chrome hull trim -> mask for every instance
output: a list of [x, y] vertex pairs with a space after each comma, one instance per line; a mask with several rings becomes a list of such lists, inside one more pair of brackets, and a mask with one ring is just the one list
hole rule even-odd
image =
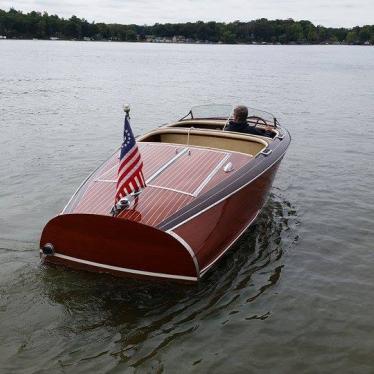
[[166, 232], [169, 234], [179, 242], [180, 242], [181, 245], [185, 247], [185, 248], [189, 253], [190, 254], [195, 266], [197, 276], [198, 275], [200, 274], [200, 272], [199, 266], [195, 253], [192, 248], [184, 239], [174, 232], [170, 230]]
[[[77, 263], [95, 267], [113, 271], [116, 271], [136, 275], [143, 276], [147, 276], [156, 278], [160, 278], [178, 280], [193, 282], [199, 281], [197, 277], [193, 277], [178, 275], [162, 273], [144, 271], [140, 270], [119, 267], [95, 262], [81, 259], [56, 253], [52, 256], [65, 260]], [[42, 251], [39, 252], [42, 254]]]

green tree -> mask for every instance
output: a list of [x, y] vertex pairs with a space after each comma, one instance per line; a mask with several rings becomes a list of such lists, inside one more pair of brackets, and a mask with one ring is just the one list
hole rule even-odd
[[235, 42], [235, 36], [231, 31], [227, 30], [225, 30], [222, 35], [221, 41], [224, 43], [230, 44], [234, 44]]
[[296, 21], [292, 19], [280, 20], [268, 20], [264, 18], [247, 22], [235, 21], [227, 24], [213, 21], [207, 22], [202, 21], [172, 24], [171, 23], [161, 24], [157, 23], [152, 26], [142, 25], [130, 25], [95, 23], [73, 16], [68, 19], [61, 18], [56, 15], [50, 15], [46, 12], [42, 13], [33, 11], [25, 14], [12, 8], [7, 11], [0, 9], [0, 34], [12, 38], [43, 38], [56, 37], [70, 39], [81, 39], [88, 36], [97, 40], [110, 39], [124, 41], [144, 40], [146, 35], [151, 35], [170, 38], [177, 35], [181, 35], [188, 39], [199, 40], [207, 40], [212, 42], [239, 43], [263, 42], [282, 43], [306, 43], [340, 42], [344, 41], [351, 44], [362, 44], [368, 42], [374, 44], [374, 25], [369, 25], [350, 29], [340, 28], [328, 28], [318, 25], [317, 27], [307, 20]]
[[358, 36], [356, 32], [355, 31], [351, 31], [349, 32], [348, 33], [346, 38], [346, 42], [349, 44], [353, 44], [357, 43], [358, 39]]
[[363, 26], [359, 32], [358, 35], [359, 42], [364, 43], [370, 40], [371, 37], [370, 26]]

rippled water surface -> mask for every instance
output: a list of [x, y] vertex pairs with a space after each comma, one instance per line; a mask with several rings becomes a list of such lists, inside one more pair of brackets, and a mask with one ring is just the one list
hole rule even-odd
[[[121, 373], [125, 372], [206, 373], [374, 373], [374, 166], [374, 47], [306, 46], [155, 45], [149, 44], [16, 41], [0, 40], [0, 373]], [[44, 224], [60, 211], [82, 179], [121, 143], [123, 114], [120, 110], [124, 101], [132, 104], [132, 126], [137, 134], [181, 116], [194, 104], [216, 102], [244, 103], [274, 112], [293, 135], [293, 142], [280, 168], [267, 204], [255, 224], [246, 232], [233, 249], [197, 287], [136, 281], [57, 268], [45, 268], [39, 265], [38, 242]]]

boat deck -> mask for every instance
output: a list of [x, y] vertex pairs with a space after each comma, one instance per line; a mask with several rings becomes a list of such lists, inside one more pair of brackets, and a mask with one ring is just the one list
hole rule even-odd
[[[236, 152], [195, 147], [182, 145], [147, 142], [139, 142], [138, 144], [144, 165], [143, 171], [147, 186], [133, 203], [130, 208], [120, 213], [119, 217], [152, 226], [156, 226], [161, 222], [187, 205], [197, 197], [208, 191], [220, 182], [229, 177], [250, 161], [253, 157], [249, 155]], [[68, 205], [64, 213], [83, 213], [109, 215], [114, 202], [118, 162], [118, 151], [92, 175], [82, 187], [78, 193]], [[233, 171], [227, 173], [222, 169], [230, 161], [233, 166]]]

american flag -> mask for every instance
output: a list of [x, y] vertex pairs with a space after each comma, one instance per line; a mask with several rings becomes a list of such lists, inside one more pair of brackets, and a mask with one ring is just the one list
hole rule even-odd
[[118, 171], [117, 186], [116, 190], [115, 203], [117, 203], [121, 198], [130, 194], [133, 192], [137, 192], [146, 186], [142, 170], [143, 163], [129, 122], [129, 116], [126, 114], [124, 125], [123, 143], [121, 147], [120, 156], [120, 162]]

